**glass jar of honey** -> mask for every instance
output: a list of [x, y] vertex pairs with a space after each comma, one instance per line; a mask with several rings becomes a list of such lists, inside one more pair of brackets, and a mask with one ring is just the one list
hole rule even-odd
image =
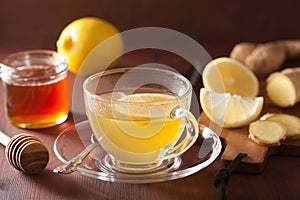
[[28, 128], [32, 129], [50, 127], [64, 122], [68, 116], [68, 93], [67, 70], [67, 62], [63, 55], [54, 51], [46, 50], [32, 50], [10, 54], [1, 62], [1, 76], [3, 84], [6, 110], [9, 120], [15, 125], [22, 128]]

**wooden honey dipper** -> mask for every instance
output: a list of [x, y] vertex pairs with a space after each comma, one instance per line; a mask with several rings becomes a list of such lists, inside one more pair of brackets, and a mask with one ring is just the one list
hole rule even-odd
[[40, 172], [47, 166], [49, 159], [49, 153], [47, 149], [38, 139], [31, 135], [22, 133], [16, 135], [11, 138], [2, 132], [0, 130], [0, 143], [6, 147], [5, 152], [6, 158], [13, 167], [25, 173], [30, 174], [35, 174]]

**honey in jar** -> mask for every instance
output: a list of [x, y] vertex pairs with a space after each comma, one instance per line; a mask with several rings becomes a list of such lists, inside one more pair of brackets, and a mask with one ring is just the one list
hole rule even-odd
[[17, 126], [23, 128], [41, 128], [53, 126], [64, 122], [68, 116], [68, 93], [67, 70], [67, 64], [63, 56], [54, 51], [40, 50], [33, 50], [31, 51], [21, 52], [9, 55], [3, 62], [1, 65], [1, 76], [5, 93], [5, 101], [7, 114], [10, 121]]

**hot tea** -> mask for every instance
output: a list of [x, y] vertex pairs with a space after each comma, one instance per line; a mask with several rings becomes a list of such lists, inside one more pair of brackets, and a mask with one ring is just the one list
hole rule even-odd
[[109, 171], [119, 171], [133, 173], [147, 173], [154, 170], [163, 168], [172, 163], [178, 164], [178, 156], [187, 151], [196, 140], [198, 136], [199, 130], [197, 121], [193, 115], [189, 110], [191, 103], [192, 91], [192, 87], [189, 81], [180, 74], [170, 71], [152, 68], [137, 67], [135, 68], [124, 68], [109, 70], [92, 75], [85, 80], [83, 85], [84, 91], [85, 108], [94, 136], [104, 150], [106, 151], [107, 155], [101, 162], [100, 167]]
[[175, 144], [184, 128], [184, 122], [180, 118], [173, 120], [170, 116], [170, 112], [175, 108], [179, 106], [179, 102], [178, 97], [173, 94], [145, 93], [139, 93], [128, 95], [122, 94], [124, 95], [117, 94], [122, 97], [114, 100], [110, 99], [113, 95], [111, 92], [99, 95], [99, 99], [105, 99], [106, 103], [103, 104], [95, 99], [93, 107], [87, 109], [87, 113], [93, 129], [98, 131], [93, 132], [97, 138], [101, 138], [100, 143], [105, 148], [108, 153], [119, 152], [115, 156], [117, 160], [132, 163], [139, 163], [144, 159], [151, 163], [157, 162], [158, 156], [162, 148], [170, 144]]

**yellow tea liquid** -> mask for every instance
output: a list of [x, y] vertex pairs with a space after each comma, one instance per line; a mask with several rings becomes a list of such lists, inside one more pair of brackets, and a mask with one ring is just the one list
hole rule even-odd
[[180, 119], [171, 119], [170, 114], [172, 110], [179, 105], [178, 97], [172, 94], [141, 93], [129, 95], [118, 95], [122, 97], [110, 104], [111, 97], [114, 95], [111, 93], [107, 93], [99, 96], [103, 99], [107, 100], [105, 101], [94, 100], [92, 108], [88, 108], [87, 112], [94, 134], [98, 138], [102, 138], [100, 142], [102, 147], [110, 154], [115, 155], [117, 160], [129, 163], [144, 162], [148, 163], [157, 162], [159, 154], [161, 153], [163, 147], [174, 144], [179, 138], [184, 127], [184, 122]]

